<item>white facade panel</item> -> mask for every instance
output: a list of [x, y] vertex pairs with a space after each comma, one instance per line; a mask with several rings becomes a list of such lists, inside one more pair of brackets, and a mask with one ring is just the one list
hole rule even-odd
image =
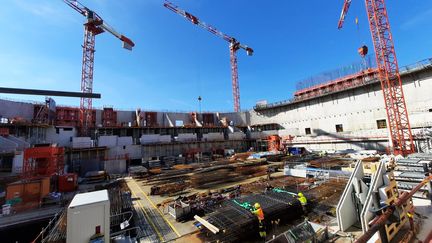
[[100, 136], [98, 139], [98, 146], [102, 146], [110, 148], [113, 147], [117, 146], [118, 140], [118, 136]]

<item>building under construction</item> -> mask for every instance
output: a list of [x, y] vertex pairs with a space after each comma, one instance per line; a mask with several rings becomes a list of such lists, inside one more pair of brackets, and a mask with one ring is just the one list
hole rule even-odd
[[[94, 107], [91, 99], [101, 97], [93, 92], [94, 49], [96, 36], [106, 32], [120, 40], [126, 49], [132, 50], [135, 43], [109, 26], [97, 13], [77, 1], [65, 0], [66, 5], [85, 17], [81, 93], [5, 88], [0, 91], [6, 93], [50, 95], [42, 103], [0, 98], [0, 203], [2, 207], [0, 221], [0, 235], [9, 241], [52, 242], [247, 242], [401, 242], [432, 241], [431, 203], [432, 199], [432, 103], [429, 92], [432, 88], [432, 59], [421, 60], [408, 66], [398, 67], [385, 6], [383, 0], [365, 1], [376, 57], [367, 55], [368, 47], [358, 49], [363, 61], [320, 74], [298, 82], [296, 93], [287, 100], [271, 103], [263, 100], [242, 111], [240, 107], [240, 91], [237, 66], [237, 51], [244, 50], [250, 56], [255, 50], [168, 1], [161, 6], [228, 42], [230, 54], [234, 112], [173, 112], [141, 109], [125, 110], [110, 106]], [[35, 222], [44, 224], [29, 238], [20, 238], [19, 230]], [[79, 106], [57, 105], [54, 96], [80, 97]], [[341, 29], [351, 1], [345, 1], [339, 24]]]

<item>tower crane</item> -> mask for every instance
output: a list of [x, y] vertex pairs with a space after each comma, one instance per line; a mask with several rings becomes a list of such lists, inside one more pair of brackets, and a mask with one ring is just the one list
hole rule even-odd
[[238, 73], [237, 56], [236, 52], [240, 49], [245, 50], [248, 56], [253, 56], [253, 49], [247, 46], [242, 44], [234, 38], [228, 35], [223, 33], [212, 26], [203, 22], [197, 17], [179, 8], [179, 7], [168, 1], [165, 1], [164, 6], [170, 10], [184, 17], [192, 23], [192, 24], [197, 25], [220, 37], [229, 43], [230, 53], [231, 68], [232, 80], [232, 88], [234, 104], [234, 111], [236, 112], [240, 111], [240, 95], [238, 77]]
[[[386, 7], [385, 0], [365, 0], [366, 9], [377, 62], [379, 77], [384, 98], [390, 135], [391, 153], [405, 155], [415, 152], [415, 148], [408, 116], [397, 59]], [[338, 28], [341, 29], [352, 0], [345, 0], [338, 24]]]
[[[135, 44], [130, 39], [116, 31], [111, 27], [95, 12], [89, 9], [76, 0], [62, 0], [68, 5], [86, 18], [86, 21], [84, 25], [84, 37], [83, 52], [82, 65], [81, 88], [81, 92], [86, 93], [92, 93], [93, 91], [94, 56], [95, 48], [95, 36], [106, 31], [110, 33], [122, 41], [124, 48], [131, 51]], [[92, 120], [92, 98], [82, 97], [80, 101], [80, 131], [81, 135], [88, 136], [88, 130]]]

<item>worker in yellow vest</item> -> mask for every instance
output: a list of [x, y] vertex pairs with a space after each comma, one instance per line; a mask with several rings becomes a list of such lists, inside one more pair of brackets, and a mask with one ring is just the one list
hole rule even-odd
[[264, 213], [259, 203], [255, 203], [254, 206], [255, 210], [252, 211], [252, 213], [256, 215], [258, 219], [259, 223], [259, 234], [261, 238], [265, 238], [266, 236], [266, 232], [264, 222]]
[[298, 195], [297, 199], [298, 199], [301, 204], [302, 208], [305, 214], [306, 212], [307, 214], [307, 207], [306, 209], [307, 203], [307, 199], [302, 192], [299, 192]]
[[414, 233], [415, 233], [414, 216], [415, 212], [413, 211], [415, 210], [412, 209], [408, 210], [407, 215], [407, 216], [409, 220], [410, 226], [411, 231]]

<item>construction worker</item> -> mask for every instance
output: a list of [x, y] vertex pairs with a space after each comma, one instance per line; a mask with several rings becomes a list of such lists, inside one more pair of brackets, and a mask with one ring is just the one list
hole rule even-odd
[[265, 238], [266, 236], [266, 232], [264, 222], [264, 213], [259, 203], [255, 203], [254, 206], [255, 210], [252, 211], [252, 213], [256, 215], [258, 219], [259, 223], [259, 234], [261, 238]]
[[414, 216], [414, 212], [415, 213], [413, 209], [410, 209], [409, 211], [408, 209], [407, 216], [409, 220], [410, 226], [411, 231], [414, 233], [415, 233]]
[[306, 212], [307, 214], [307, 207], [306, 209], [307, 204], [307, 200], [303, 193], [301, 192], [299, 192], [298, 195], [297, 199], [298, 199], [301, 204], [302, 208], [305, 214]]

